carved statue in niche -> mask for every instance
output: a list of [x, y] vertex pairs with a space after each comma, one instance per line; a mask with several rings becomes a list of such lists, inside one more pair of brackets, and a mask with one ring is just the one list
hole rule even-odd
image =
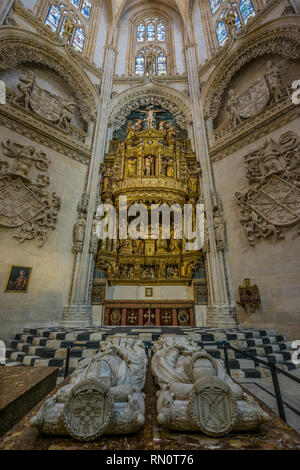
[[[257, 239], [275, 236], [278, 240], [284, 237], [282, 230], [295, 225], [300, 225], [300, 214], [298, 208], [300, 199], [299, 176], [300, 152], [300, 142], [298, 136], [292, 132], [287, 132], [280, 137], [278, 144], [271, 139], [267, 141], [259, 150], [244, 158], [248, 171], [247, 176], [252, 187], [244, 194], [236, 193], [237, 201], [241, 211], [240, 221], [245, 228], [250, 245], [255, 246]], [[257, 174], [261, 175], [259, 181], [252, 180], [255, 166]], [[290, 166], [292, 160], [295, 164]], [[251, 165], [251, 171], [248, 170]]]
[[168, 157], [164, 157], [162, 161], [162, 172], [164, 176], [170, 177], [174, 177], [174, 161], [172, 158]]
[[129, 279], [133, 279], [135, 274], [134, 267], [133, 265], [125, 265], [121, 264], [119, 268], [119, 278]]
[[149, 155], [145, 157], [144, 162], [144, 172], [145, 176], [154, 176], [155, 174], [155, 158], [153, 155]]
[[150, 77], [153, 75], [154, 71], [154, 62], [155, 58], [152, 47], [150, 47], [150, 51], [146, 54], [146, 74], [149, 78]]
[[125, 239], [127, 240], [120, 240], [120, 253], [123, 254], [133, 254], [133, 240], [129, 239]]
[[217, 210], [214, 215], [214, 225], [215, 237], [217, 248], [218, 250], [222, 251], [224, 250], [225, 234], [224, 220], [219, 210]]
[[84, 238], [86, 223], [86, 219], [81, 213], [74, 227], [73, 232], [73, 240], [74, 252], [78, 253], [82, 251], [82, 247]]
[[[97, 226], [99, 222], [100, 218], [99, 216], [95, 215], [93, 221], [92, 225], [92, 229], [90, 245], [90, 253], [93, 253], [91, 254], [96, 255], [97, 253], [99, 242], [99, 240], [97, 234]], [[112, 241], [110, 240], [109, 240], [110, 242]]]
[[229, 36], [233, 38], [236, 37], [237, 26], [236, 25], [236, 17], [233, 11], [229, 11], [226, 15], [224, 19], [229, 33]]
[[166, 143], [170, 148], [174, 148], [175, 144], [175, 137], [178, 133], [178, 132], [172, 125], [168, 123], [165, 127], [166, 127], [166, 135], [165, 140], [166, 138]]
[[156, 254], [166, 254], [164, 253], [168, 252], [168, 243], [167, 239], [164, 239], [163, 236], [162, 231], [163, 233], [162, 226], [160, 226], [159, 229], [159, 237], [156, 242]]
[[70, 128], [71, 121], [73, 116], [76, 109], [76, 104], [72, 101], [65, 101], [63, 105], [63, 106], [60, 117], [58, 121], [58, 127], [67, 130]]
[[65, 21], [64, 23], [63, 32], [63, 39], [67, 41], [70, 39], [76, 26], [76, 23], [73, 17], [72, 16], [68, 16]]
[[20, 82], [17, 87], [21, 94], [21, 97], [16, 98], [16, 103], [20, 103], [24, 106], [26, 110], [30, 110], [29, 109], [30, 100], [34, 85], [36, 84], [36, 79], [34, 73], [31, 71], [27, 71], [27, 73], [25, 76], [21, 76], [19, 79]]
[[141, 270], [141, 279], [147, 279], [152, 280], [150, 279], [155, 279], [155, 267], [153, 266], [143, 266]]
[[128, 158], [127, 163], [127, 175], [128, 177], [132, 177], [136, 176], [137, 164], [135, 157], [130, 157], [132, 158]]
[[160, 389], [157, 395], [158, 422], [167, 429], [181, 431], [200, 431], [209, 436], [219, 437], [227, 434], [232, 431], [246, 431], [255, 429], [265, 422], [269, 421], [269, 417], [260, 407], [254, 398], [243, 392], [242, 388], [232, 380], [226, 372], [222, 361], [215, 359], [199, 347], [191, 338], [183, 336], [170, 337], [162, 335], [154, 346], [154, 356], [152, 360], [152, 372]]
[[37, 415], [33, 417], [30, 423], [45, 435], [64, 436], [70, 436], [80, 441], [90, 441], [98, 439], [104, 434], [126, 434], [136, 432], [142, 427], [145, 421], [145, 410], [143, 389], [145, 384], [147, 365], [147, 359], [142, 341], [132, 338], [116, 335], [101, 342], [99, 352], [91, 358], [84, 359], [70, 377], [70, 382], [58, 390], [58, 392], [45, 402]]
[[2, 142], [3, 155], [5, 159], [0, 158], [0, 226], [19, 230], [12, 236], [23, 243], [27, 240], [38, 239], [40, 248], [47, 240], [47, 236], [49, 229], [55, 229], [57, 221], [57, 217], [61, 207], [61, 201], [55, 192], [50, 192], [46, 190], [50, 183], [50, 178], [44, 174], [38, 174], [33, 178], [35, 170], [46, 172], [50, 166], [50, 162], [44, 152], [37, 152], [34, 147], [21, 145], [8, 139]]
[[112, 169], [110, 166], [103, 164], [101, 166], [102, 177], [101, 184], [101, 191], [102, 193], [107, 192], [111, 192], [112, 188], [112, 184], [113, 174]]
[[138, 255], [144, 255], [145, 246], [144, 241], [145, 240], [139, 239], [135, 240], [133, 240], [133, 254]]
[[266, 79], [271, 92], [276, 103], [284, 94], [282, 90], [282, 84], [281, 77], [279, 69], [280, 68], [271, 61], [267, 61], [267, 68]]
[[172, 228], [172, 230], [170, 243], [170, 247], [169, 251], [173, 254], [180, 254], [182, 250], [182, 241], [179, 239], [175, 239], [174, 236], [174, 232]]
[[242, 121], [237, 104], [238, 102], [238, 97], [233, 89], [230, 89], [228, 93], [227, 109], [229, 114], [229, 120], [232, 121], [234, 126], [238, 126]]
[[167, 278], [175, 278], [179, 277], [179, 266], [177, 265], [168, 265], [166, 269], [166, 272]]
[[198, 162], [197, 164], [191, 165], [188, 166], [188, 185], [192, 193], [197, 193], [199, 188], [199, 175], [201, 174], [201, 170], [200, 165]]

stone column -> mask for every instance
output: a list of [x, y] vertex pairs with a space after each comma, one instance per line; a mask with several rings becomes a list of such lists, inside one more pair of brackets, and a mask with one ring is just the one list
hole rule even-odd
[[100, 166], [103, 161], [105, 150], [110, 101], [111, 97], [114, 72], [115, 58], [115, 46], [109, 45], [106, 49], [100, 97], [95, 128], [94, 141], [87, 185], [86, 190], [86, 198], [88, 202], [84, 241], [81, 253], [77, 253], [72, 286], [69, 304], [64, 308], [62, 320], [60, 324], [63, 326], [81, 327], [90, 326], [92, 323], [92, 307], [90, 301], [90, 293], [92, 281], [94, 261], [94, 255], [90, 251], [90, 247], [93, 221], [99, 192], [99, 182]]
[[14, 2], [14, 0], [2, 0], [0, 3], [0, 25], [2, 25], [4, 24], [7, 17], [12, 6]]
[[206, 133], [204, 115], [200, 95], [200, 87], [195, 42], [188, 42], [185, 46], [189, 85], [192, 104], [192, 111], [196, 154], [202, 170], [201, 184], [205, 207], [209, 245], [209, 249], [207, 253], [207, 257], [208, 273], [210, 289], [210, 303], [208, 306], [208, 311], [207, 322], [209, 326], [226, 327], [230, 327], [236, 325], [235, 317], [231, 312], [230, 304], [227, 287], [223, 254], [217, 247], [215, 235], [213, 205], [211, 194], [214, 190], [214, 185]]

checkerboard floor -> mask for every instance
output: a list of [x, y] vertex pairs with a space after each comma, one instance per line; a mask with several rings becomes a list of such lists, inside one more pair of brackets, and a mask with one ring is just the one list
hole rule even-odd
[[[161, 334], [180, 335], [192, 335], [193, 340], [197, 342], [200, 348], [204, 349], [214, 357], [220, 359], [224, 359], [224, 351], [222, 345], [224, 340], [255, 357], [266, 359], [279, 365], [288, 371], [297, 368], [291, 361], [293, 350], [291, 349], [292, 341], [287, 341], [284, 336], [276, 334], [275, 330], [237, 327], [229, 329], [202, 327], [191, 327], [187, 328], [175, 327], [153, 327], [149, 328], [125, 327], [94, 327], [78, 329], [74, 328], [63, 328], [58, 326], [49, 328], [26, 328], [12, 339], [6, 341], [6, 366], [54, 366], [59, 367], [59, 381], [64, 377], [67, 348], [68, 343], [72, 342], [69, 371], [72, 372], [76, 367], [81, 359], [93, 356], [98, 350], [100, 342], [109, 336], [120, 334], [136, 336], [145, 342], [156, 342]], [[258, 365], [253, 359], [247, 359], [241, 353], [228, 349], [229, 361], [232, 377], [237, 379], [246, 378], [262, 378], [270, 375], [269, 369]]]

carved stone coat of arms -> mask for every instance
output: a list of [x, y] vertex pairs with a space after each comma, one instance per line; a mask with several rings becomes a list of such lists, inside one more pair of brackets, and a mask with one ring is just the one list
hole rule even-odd
[[[2, 142], [3, 158], [0, 157], [0, 227], [12, 229], [16, 229], [13, 236], [22, 243], [26, 240], [38, 239], [41, 247], [47, 240], [47, 234], [49, 230], [55, 228], [56, 223], [61, 204], [60, 198], [53, 192], [46, 190], [50, 183], [50, 179], [45, 173], [47, 172], [50, 162], [43, 152], [36, 152], [35, 148], [28, 146], [24, 146], [8, 140]], [[42, 171], [39, 175], [38, 171]]]
[[280, 238], [284, 238], [284, 230], [292, 226], [298, 226], [298, 233], [300, 226], [300, 140], [297, 135], [292, 132], [287, 132], [280, 137], [278, 144], [272, 140], [267, 141], [261, 148], [245, 157], [245, 163], [247, 170], [247, 177], [251, 188], [245, 193], [236, 193], [237, 200], [241, 211], [241, 223], [245, 227], [250, 244], [255, 246], [257, 239], [273, 236]]
[[248, 118], [254, 116], [260, 112], [268, 103], [270, 96], [269, 89], [265, 77], [261, 77], [260, 79], [255, 82], [244, 92], [238, 96], [237, 101], [237, 108], [239, 115], [243, 118]]

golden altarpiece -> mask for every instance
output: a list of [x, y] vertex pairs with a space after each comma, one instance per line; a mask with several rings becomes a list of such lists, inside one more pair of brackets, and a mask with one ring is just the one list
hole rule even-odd
[[[166, 204], [183, 208], [185, 204], [190, 204], [193, 209], [193, 231], [195, 227], [196, 204], [199, 200], [200, 194], [199, 176], [200, 170], [195, 154], [192, 150], [190, 140], [177, 138], [178, 131], [171, 125], [162, 123], [159, 130], [149, 128], [145, 130], [139, 129], [139, 122], [134, 126], [129, 122], [126, 139], [111, 140], [109, 153], [105, 157], [102, 168], [101, 195], [102, 202], [113, 204], [118, 214], [120, 196], [126, 196], [128, 208], [133, 204], [142, 204], [146, 206], [150, 215], [150, 206]], [[195, 273], [204, 263], [203, 253], [199, 250], [193, 251], [187, 250], [184, 236], [180, 240], [174, 233], [174, 219], [171, 214], [170, 239], [164, 239], [161, 219], [159, 223], [159, 238], [152, 239], [150, 230], [151, 216], [149, 215], [149, 226], [148, 239], [100, 240], [95, 267], [105, 273], [109, 285], [132, 285], [145, 286], [145, 295], [151, 297], [151, 290], [148, 286], [191, 285]], [[142, 304], [131, 302], [127, 305], [123, 302], [115, 303], [105, 302], [104, 324], [109, 325], [194, 325], [193, 302], [172, 302], [166, 303], [150, 301]]]

